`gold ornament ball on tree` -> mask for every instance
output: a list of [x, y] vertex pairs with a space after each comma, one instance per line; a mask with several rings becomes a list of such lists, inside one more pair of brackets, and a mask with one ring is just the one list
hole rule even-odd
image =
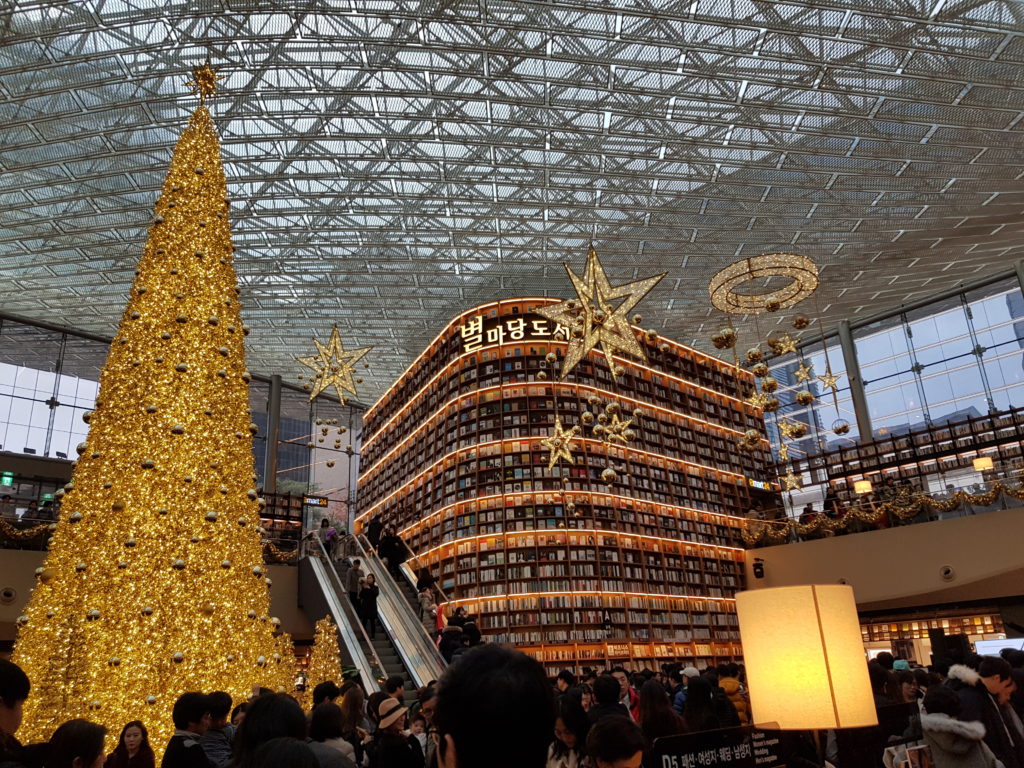
[[759, 378], [762, 378], [768, 375], [770, 371], [768, 365], [762, 362], [757, 364], [753, 366], [751, 370], [754, 375]]
[[761, 381], [761, 391], [765, 393], [771, 393], [776, 391], [778, 387], [778, 382], [774, 377], [766, 376]]
[[[293, 677], [285, 662], [260, 672], [255, 659], [278, 652], [287, 657], [271, 626], [247, 621], [246, 610], [270, 611], [266, 584], [249, 576], [249, 569], [262, 563], [262, 548], [254, 526], [212, 525], [204, 516], [208, 510], [258, 519], [258, 504], [246, 496], [254, 469], [244, 338], [227, 327], [241, 328], [219, 143], [209, 111], [203, 105], [195, 112], [176, 147], [155, 211], [162, 223], [150, 230], [123, 318], [102, 373], [96, 407], [85, 419], [90, 426], [82, 457], [61, 500], [62, 512], [40, 575], [24, 613], [30, 620], [19, 629], [13, 657], [33, 683], [18, 738], [31, 742], [46, 741], [61, 722], [86, 716], [116, 735], [127, 721], [144, 720], [158, 758], [172, 734], [171, 707], [182, 692], [222, 690], [243, 701], [256, 684], [274, 689]], [[227, 556], [242, 567], [224, 570], [217, 566]], [[212, 616], [195, 609], [208, 603], [219, 606]], [[171, 567], [186, 554], [188, 568]], [[113, 501], [107, 482], [116, 483], [117, 500]], [[233, 666], [224, 660], [229, 652], [238, 656]], [[210, 460], [219, 461], [220, 470], [209, 472]]]
[[759, 363], [763, 358], [763, 353], [761, 349], [757, 347], [749, 348], [745, 355], [747, 362], [751, 364]]

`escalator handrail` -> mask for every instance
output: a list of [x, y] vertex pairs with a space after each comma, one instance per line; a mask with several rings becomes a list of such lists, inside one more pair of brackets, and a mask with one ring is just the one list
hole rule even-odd
[[[347, 590], [334, 562], [328, 554], [320, 537], [314, 536], [319, 554], [318, 558], [327, 564], [326, 570], [333, 575], [336, 595], [347, 620], [344, 624], [338, 622], [338, 628], [354, 661], [353, 647], [359, 650], [360, 656], [368, 662], [371, 676], [375, 667], [380, 672], [374, 679], [379, 686], [390, 674], [381, 661], [359, 617], [357, 607], [351, 604]], [[368, 688], [373, 684], [367, 679], [364, 687]], [[369, 656], [360, 649], [367, 648]], [[354, 640], [354, 646], [349, 642]]]
[[[410, 563], [412, 561], [416, 561], [420, 568], [424, 568], [418, 557], [404, 540], [399, 539], [408, 556], [401, 569], [408, 582], [415, 588], [417, 584], [418, 578], [416, 575], [416, 571]], [[442, 610], [442, 605], [449, 603], [449, 598], [440, 586], [439, 582], [435, 579], [434, 588], [435, 592], [441, 598], [437, 602], [438, 610]]]
[[[406, 620], [396, 622], [397, 626], [393, 626], [383, 612], [379, 613], [381, 620], [395, 641], [396, 649], [405, 660], [407, 669], [419, 686], [425, 685], [432, 680], [438, 679], [446, 666], [436, 644], [390, 575], [386, 567], [375, 551], [371, 549], [361, 536], [354, 536], [355, 543], [358, 553], [368, 565], [372, 563], [374, 568], [379, 572], [386, 575], [377, 581], [388, 602], [406, 614]], [[425, 672], [415, 663], [416, 659], [409, 655], [414, 649], [418, 649], [417, 654], [430, 669]], [[419, 630], [409, 630], [409, 624], [415, 625]]]

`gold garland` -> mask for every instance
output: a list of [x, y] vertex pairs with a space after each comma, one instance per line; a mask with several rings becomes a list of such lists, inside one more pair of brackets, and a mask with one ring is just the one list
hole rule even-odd
[[824, 532], [828, 536], [846, 530], [853, 521], [875, 525], [885, 516], [905, 521], [927, 511], [949, 512], [966, 503], [977, 506], [989, 506], [997, 500], [1000, 494], [1019, 500], [1024, 500], [1024, 485], [1009, 486], [997, 481], [987, 493], [971, 494], [961, 490], [955, 492], [950, 499], [938, 500], [928, 496], [913, 496], [905, 491], [899, 492], [895, 500], [876, 504], [870, 501], [867, 507], [860, 505], [849, 508], [841, 518], [835, 519], [819, 514], [806, 524], [794, 519], [783, 521], [764, 521], [748, 520], [742, 532], [744, 543], [749, 547], [778, 544], [788, 541], [792, 534], [799, 536]]
[[298, 555], [298, 550], [284, 552], [277, 547], [271, 540], [266, 540], [262, 543], [267, 551], [268, 559], [273, 562], [291, 562], [295, 560]]
[[14, 526], [5, 520], [0, 520], [0, 533], [5, 538], [14, 541], [26, 541], [36, 537], [45, 532], [50, 531], [51, 525], [47, 523], [36, 525], [29, 528], [21, 529]]

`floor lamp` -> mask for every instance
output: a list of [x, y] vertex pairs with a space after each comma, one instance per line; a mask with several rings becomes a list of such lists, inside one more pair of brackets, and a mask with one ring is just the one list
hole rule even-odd
[[852, 587], [844, 585], [802, 585], [740, 592], [736, 600], [753, 720], [781, 730], [812, 730], [817, 739], [821, 730], [873, 726], [878, 724]]

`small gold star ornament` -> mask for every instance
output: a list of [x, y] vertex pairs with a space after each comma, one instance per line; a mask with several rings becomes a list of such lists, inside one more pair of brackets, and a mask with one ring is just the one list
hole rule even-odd
[[798, 382], [809, 382], [813, 377], [813, 367], [802, 360], [799, 365], [794, 374]]
[[579, 426], [574, 426], [569, 430], [564, 429], [560, 419], [556, 417], [553, 433], [541, 441], [541, 446], [549, 451], [548, 470], [552, 470], [559, 460], [564, 459], [571, 464], [575, 462], [572, 457], [573, 439], [580, 431]]
[[780, 478], [783, 484], [783, 490], [788, 491], [795, 490], [801, 488], [801, 482], [799, 477], [790, 470], [786, 474]]
[[310, 402], [330, 386], [335, 386], [340, 402], [344, 403], [346, 399], [343, 392], [348, 392], [355, 396], [357, 395], [353, 374], [357, 362], [373, 348], [367, 347], [346, 351], [343, 346], [337, 326], [334, 326], [328, 344], [322, 344], [316, 339], [312, 339], [320, 354], [313, 356], [295, 358], [302, 364], [315, 372], [312, 382]]
[[595, 250], [592, 246], [588, 253], [584, 274], [579, 277], [568, 265], [564, 265], [579, 298], [536, 309], [537, 313], [556, 323], [569, 328], [572, 333], [559, 375], [562, 379], [592, 350], [600, 345], [614, 377], [618, 368], [612, 357], [618, 351], [646, 361], [647, 357], [629, 322], [630, 313], [666, 274], [662, 274], [617, 286], [611, 286]]
[[202, 67], [195, 67], [193, 70], [193, 80], [186, 81], [185, 85], [191, 88], [193, 93], [199, 95], [200, 99], [200, 104], [205, 104], [206, 99], [216, 93], [217, 85], [217, 81], [224, 79], [226, 76], [217, 75], [211, 66], [208, 58]]
[[830, 389], [835, 393], [838, 389], [838, 381], [842, 374], [833, 374], [829, 368], [825, 375], [817, 377], [824, 387]]

